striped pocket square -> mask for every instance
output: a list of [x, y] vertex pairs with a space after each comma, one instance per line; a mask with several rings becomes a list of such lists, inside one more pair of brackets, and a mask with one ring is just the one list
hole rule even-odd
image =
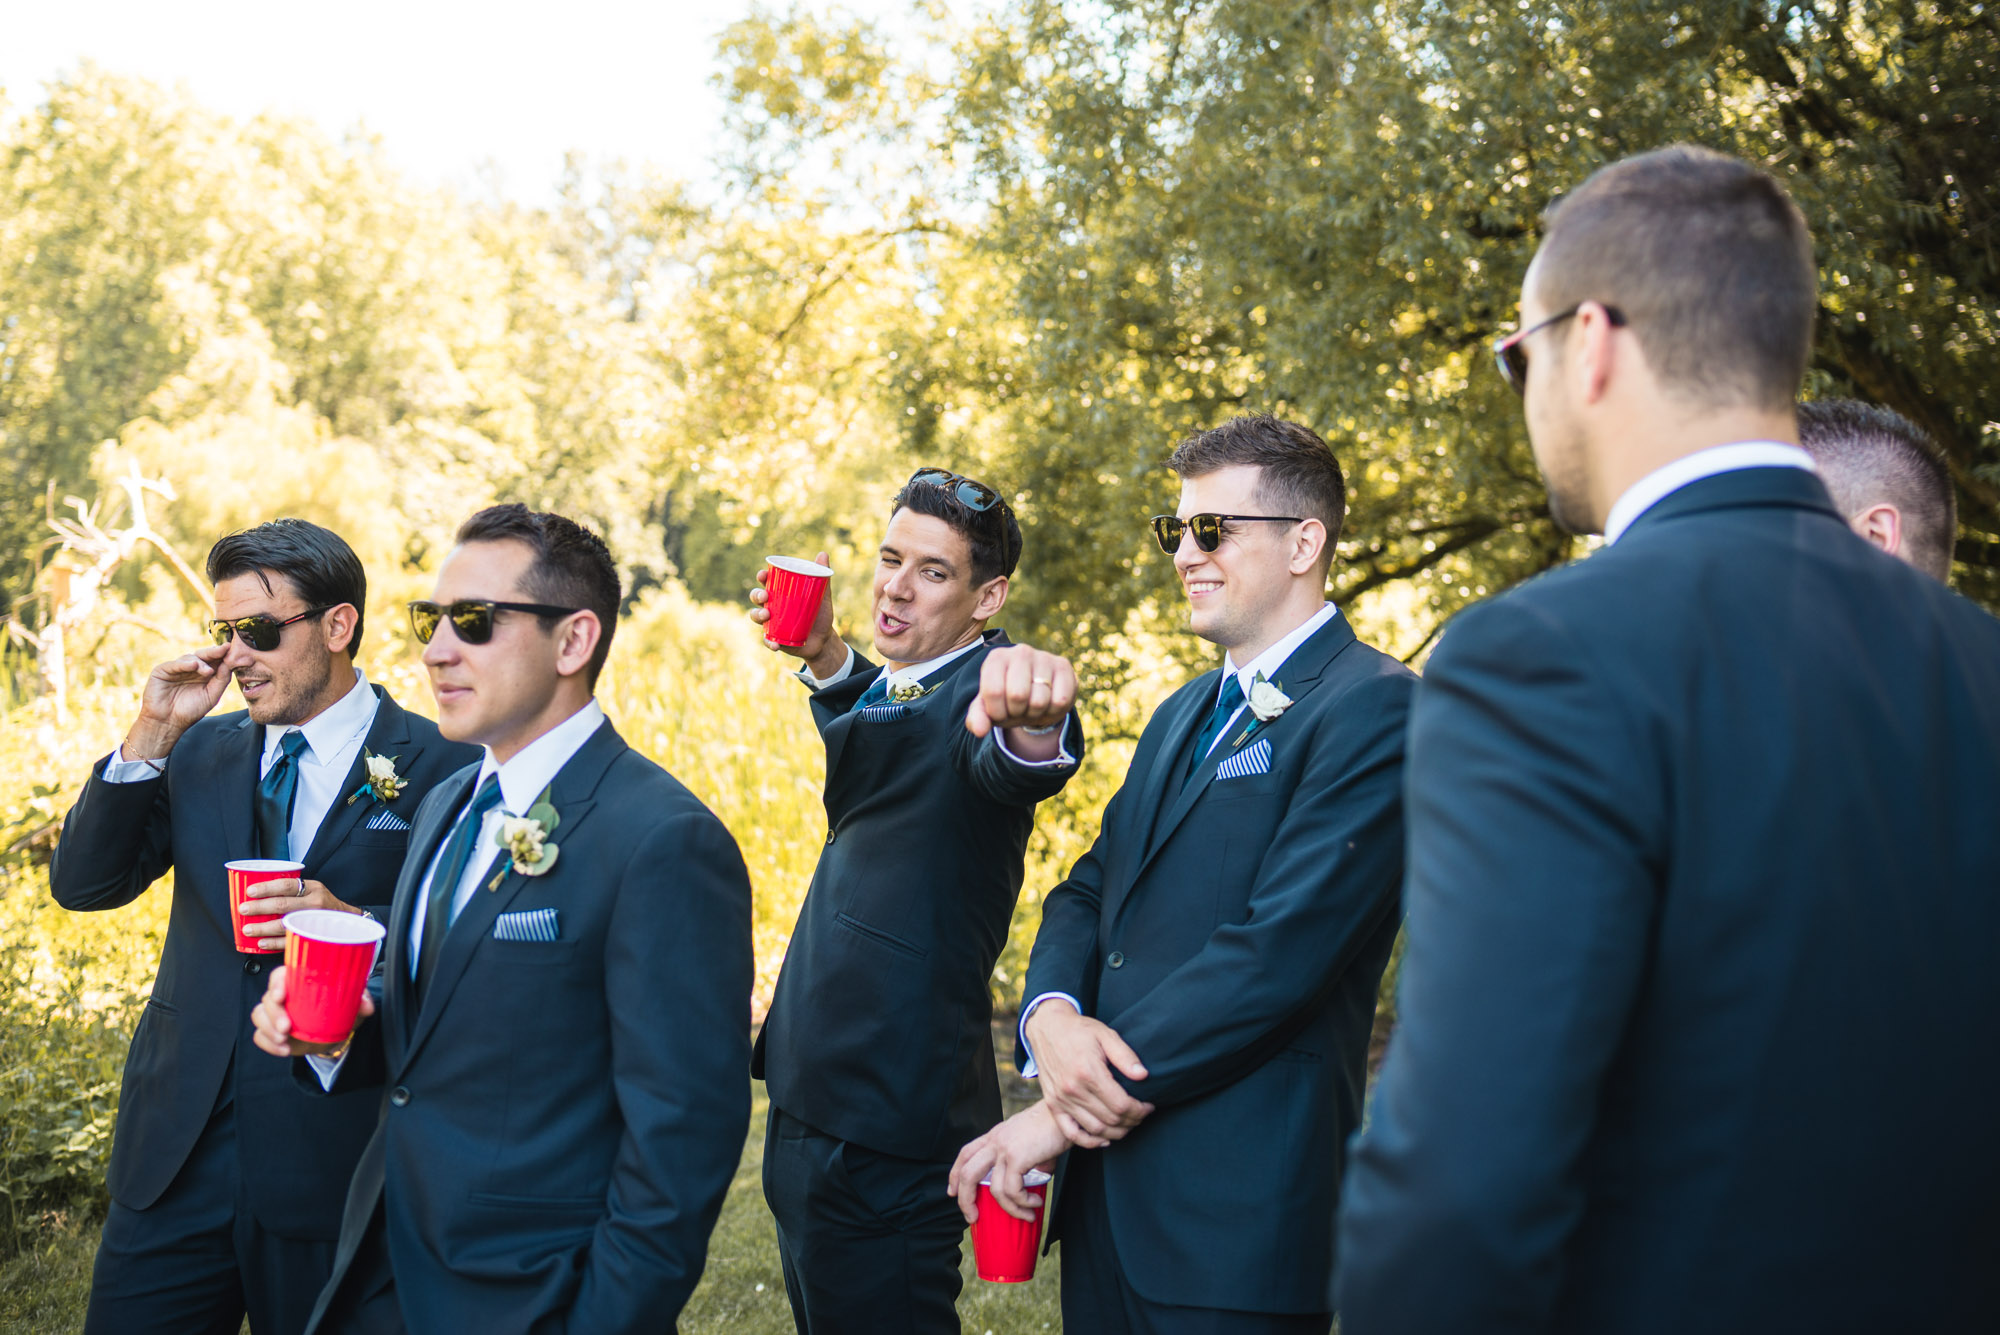
[[551, 906], [530, 910], [502, 913], [495, 918], [492, 935], [495, 940], [553, 942], [559, 939], [558, 911]]
[[903, 719], [908, 714], [908, 706], [901, 703], [885, 703], [865, 707], [860, 712], [859, 716], [862, 721], [875, 722], [885, 722]]
[[1217, 781], [1260, 775], [1270, 772], [1272, 749], [1268, 739], [1260, 739], [1242, 752], [1231, 756], [1218, 767], [1216, 774]]
[[410, 824], [394, 812], [385, 807], [376, 811], [365, 823], [364, 828], [370, 830], [406, 831], [411, 828]]

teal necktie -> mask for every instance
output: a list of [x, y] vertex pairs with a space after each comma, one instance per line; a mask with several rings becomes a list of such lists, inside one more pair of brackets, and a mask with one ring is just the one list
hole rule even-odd
[[283, 735], [280, 741], [281, 753], [260, 782], [255, 801], [255, 828], [258, 856], [263, 859], [290, 860], [289, 828], [297, 790], [299, 753], [308, 747], [302, 731], [294, 729]]
[[875, 681], [866, 688], [854, 707], [857, 712], [886, 701], [888, 697], [888, 672], [886, 667]]
[[1245, 699], [1237, 673], [1231, 672], [1226, 678], [1217, 703], [1197, 738], [1184, 784], [1191, 779], [1213, 747], [1217, 737], [1243, 703]]
[[419, 989], [427, 985], [443, 942], [453, 920], [452, 908], [459, 883], [476, 847], [484, 816], [500, 803], [501, 795], [497, 777], [489, 775], [456, 825], [430, 885], [416, 981]]

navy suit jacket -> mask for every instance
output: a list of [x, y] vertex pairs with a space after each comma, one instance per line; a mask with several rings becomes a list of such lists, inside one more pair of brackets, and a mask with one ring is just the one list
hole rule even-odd
[[2000, 965], [2000, 621], [1852, 536], [1812, 473], [1766, 467], [1717, 475], [1670, 494], [1610, 547], [1456, 617], [1431, 660], [1413, 713], [1409, 768], [1408, 938], [1397, 1032], [1345, 1191], [1339, 1302], [1344, 1332], [1914, 1332], [2000, 1329]]
[[[606, 1335], [670, 1330], [703, 1271], [707, 1242], [742, 1150], [749, 1116], [749, 1007], [753, 973], [748, 875], [735, 842], [717, 818], [667, 772], [628, 746], [606, 721], [555, 776], [548, 799], [558, 813], [556, 866], [536, 878], [514, 873], [501, 853], [469, 901], [450, 928], [419, 1002], [409, 976], [408, 931], [430, 863], [479, 776], [475, 764], [440, 785], [420, 810], [390, 918], [380, 1018], [361, 1027], [334, 1089], [387, 1084], [379, 1125], [354, 1175], [333, 1272], [309, 1330], [318, 1328], [369, 1227], [384, 1228], [398, 1302], [410, 1331]], [[553, 940], [496, 937], [500, 915], [553, 910]]]
[[[1261, 726], [1246, 711], [1184, 784], [1196, 734], [1215, 705], [1220, 669], [1186, 684], [1157, 710], [1142, 735], [1126, 782], [1108, 805], [1096, 844], [1046, 900], [1025, 993], [1067, 992], [1126, 1039], [1150, 1074], [1125, 1086], [1157, 1109], [1125, 1138], [1099, 1153], [1111, 1231], [1126, 1280], [1151, 1303], [1278, 1313], [1325, 1312], [1342, 1145], [1359, 1120], [1376, 991], [1399, 924], [1398, 891], [1402, 868], [1401, 773], [1406, 712], [1415, 676], [1399, 662], [1359, 642], [1338, 614], [1294, 652], [1275, 679], [1294, 704]], [[1060, 1236], [1066, 1199], [1058, 1190], [1049, 1235]]]
[[[785, 959], [753, 1060], [775, 1106], [822, 1132], [903, 1158], [946, 1161], [1001, 1119], [1001, 1101], [992, 1047], [989, 979], [1010, 928], [1036, 803], [1059, 793], [1076, 767], [1027, 768], [1003, 755], [994, 736], [975, 738], [964, 725], [987, 653], [1009, 642], [995, 629], [984, 644], [932, 675], [936, 688], [914, 703], [859, 712], [853, 706], [881, 674], [871, 665], [811, 697], [812, 712], [826, 742], [828, 837]], [[1072, 715], [1065, 738], [1072, 758], [1083, 757], [1081, 726]]]
[[[173, 901], [157, 979], [132, 1042], [125, 1067], [108, 1186], [115, 1200], [139, 1211], [153, 1204], [175, 1178], [228, 1086], [236, 1099], [239, 1163], [250, 1206], [264, 1226], [286, 1237], [329, 1240], [336, 1236], [347, 1182], [374, 1123], [374, 1099], [311, 1100], [296, 1088], [286, 1063], [254, 1047], [249, 1015], [265, 989], [265, 969], [282, 957], [255, 958], [236, 953], [224, 863], [256, 856], [253, 810], [264, 732], [240, 711], [200, 720], [180, 738], [161, 778], [108, 784], [99, 763], [66, 820], [50, 874], [53, 898], [73, 911], [124, 907], [170, 870], [174, 875]], [[366, 798], [329, 809], [304, 860], [306, 878], [322, 881], [339, 899], [385, 918], [410, 831], [365, 828], [381, 805]], [[363, 750], [394, 757], [407, 785], [388, 808], [410, 822], [429, 789], [479, 751], [443, 740], [434, 723], [400, 708], [380, 687], [372, 687], [380, 702]], [[365, 779], [359, 754], [342, 792], [358, 789]]]

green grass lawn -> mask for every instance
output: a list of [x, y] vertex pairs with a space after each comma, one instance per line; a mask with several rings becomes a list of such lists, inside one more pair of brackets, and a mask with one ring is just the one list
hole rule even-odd
[[[760, 1083], [744, 1154], [711, 1242], [706, 1273], [679, 1326], [688, 1335], [792, 1335], [794, 1329], [785, 1295], [772, 1222], [763, 1199], [760, 1178], [765, 1102]], [[56, 1335], [81, 1329], [98, 1229], [96, 1221], [63, 1220], [44, 1230], [40, 1246], [0, 1268], [0, 1335]], [[1011, 1285], [984, 1283], [973, 1276], [969, 1238], [964, 1247], [965, 1288], [958, 1305], [966, 1335], [1032, 1335], [1061, 1330], [1055, 1257], [1044, 1258], [1033, 1282]]]

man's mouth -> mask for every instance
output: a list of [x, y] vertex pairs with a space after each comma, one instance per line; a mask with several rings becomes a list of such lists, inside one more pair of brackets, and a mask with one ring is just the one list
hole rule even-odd
[[1218, 581], [1201, 580], [1188, 582], [1185, 586], [1186, 593], [1190, 600], [1196, 600], [1217, 593], [1222, 587], [1222, 583]]
[[454, 703], [471, 695], [471, 688], [467, 686], [434, 681], [432, 687], [435, 699], [441, 706], [447, 703]]
[[877, 632], [886, 637], [893, 637], [902, 633], [909, 629], [911, 623], [893, 616], [885, 611], [877, 611]]
[[239, 675], [236, 680], [237, 686], [246, 699], [254, 698], [264, 692], [271, 684], [270, 679], [264, 678], [246, 678]]

